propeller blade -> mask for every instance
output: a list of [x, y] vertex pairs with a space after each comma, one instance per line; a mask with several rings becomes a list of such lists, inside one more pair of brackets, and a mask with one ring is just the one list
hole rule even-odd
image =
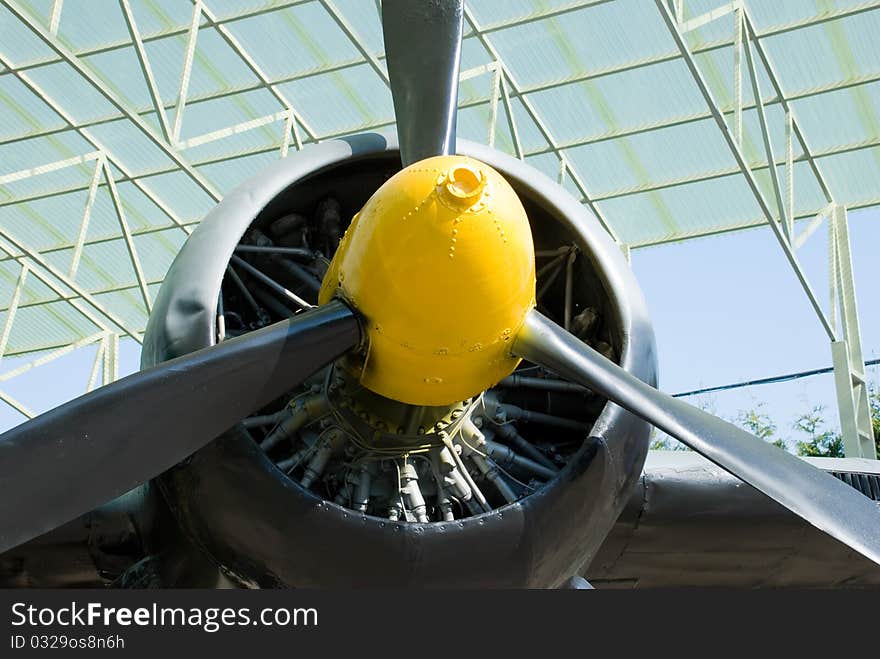
[[83, 514], [171, 467], [256, 410], [299, 384], [320, 368], [358, 345], [360, 338], [359, 320], [345, 304], [336, 301], [267, 327], [141, 371], [82, 396], [0, 435], [0, 553]]
[[536, 311], [531, 310], [512, 348], [515, 354], [595, 391], [666, 432], [732, 474], [751, 485], [812, 524], [880, 565], [880, 506], [847, 485], [800, 459], [761, 440], [733, 425], [665, 394], [639, 380]]
[[462, 33], [463, 0], [435, 0], [414, 2], [410, 0], [384, 0], [382, 4], [382, 22], [388, 70], [394, 103], [401, 156], [404, 166], [432, 156], [455, 153], [457, 100]]

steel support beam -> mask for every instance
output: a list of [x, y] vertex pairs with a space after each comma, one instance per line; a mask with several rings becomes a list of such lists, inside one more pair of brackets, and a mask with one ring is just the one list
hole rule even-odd
[[[116, 168], [129, 180], [151, 201], [167, 215], [169, 219], [188, 235], [193, 230], [184, 224], [175, 212], [147, 186], [136, 178], [129, 168], [124, 165], [93, 133], [85, 128], [78, 127], [74, 119], [65, 108], [48, 94], [26, 74], [16, 72], [16, 77], [33, 93], [64, 120], [70, 128], [74, 130], [98, 152], [103, 153], [109, 162]], [[0, 52], [0, 63], [7, 67], [11, 65], [10, 59]]]
[[97, 161], [95, 169], [89, 188], [86, 202], [80, 223], [80, 227], [75, 245], [70, 268], [68, 275], [71, 279], [75, 279], [79, 265], [88, 230], [91, 215], [91, 211], [96, 197], [99, 183], [106, 166], [106, 157], [102, 154]]
[[779, 223], [775, 221], [774, 215], [758, 184], [752, 171], [726, 122], [725, 116], [716, 102], [698, 65], [685, 41], [671, 12], [663, 0], [654, 0], [666, 25], [700, 92], [709, 108], [728, 147], [743, 175], [766, 221], [770, 226], [813, 309], [830, 340], [836, 342], [837, 336], [822, 308], [801, 266], [793, 249]]
[[179, 140], [190, 81], [200, 22], [202, 15], [202, 5], [201, 0], [196, 0], [193, 7], [193, 13], [184, 54], [184, 60], [175, 109], [174, 122], [170, 139], [171, 143], [177, 145]]
[[[682, 35], [680, 27], [663, 0], [655, 0], [667, 26], [758, 204], [831, 341], [841, 431], [847, 456], [877, 459], [871, 421], [864, 361], [862, 355], [845, 206], [834, 203], [833, 196], [798, 124], [795, 115], [782, 90], [774, 69], [762, 46], [744, 4], [737, 11], [737, 33], [745, 31], [744, 52], [749, 72], [778, 214], [775, 218], [748, 164], [742, 155], [739, 131], [730, 129]], [[825, 315], [795, 255], [795, 250], [804, 243], [826, 215], [829, 222], [831, 318]], [[808, 228], [794, 240], [793, 179], [793, 141], [799, 140], [804, 156], [831, 208], [820, 212]], [[786, 168], [786, 186], [784, 191], [779, 179], [765, 111], [752, 48], [760, 58], [783, 109], [786, 123], [786, 154], [783, 162]]]
[[499, 69], [499, 84], [505, 109], [505, 113], [507, 120], [509, 131], [513, 142], [515, 155], [522, 161], [525, 157], [514, 115], [508, 85], [500, 68]]
[[201, 0], [202, 12], [209, 20], [215, 23], [217, 31], [238, 56], [284, 108], [293, 114], [295, 121], [303, 128], [310, 139], [317, 139], [315, 131], [307, 124], [302, 116], [294, 109], [293, 105], [280, 89], [272, 82], [256, 61], [225, 25], [217, 23], [216, 16], [203, 0]]
[[[97, 375], [97, 368], [98, 360], [102, 354], [103, 345], [105, 338], [112, 335], [108, 332], [102, 331], [56, 349], [42, 354], [33, 359], [10, 370], [0, 374], [0, 383], [8, 382], [34, 369], [56, 360], [77, 350], [91, 345], [100, 341], [101, 343], [96, 356], [88, 382], [86, 391], [90, 391], [94, 388]], [[36, 415], [34, 411], [24, 405], [16, 399], [0, 390], [0, 400], [28, 418], [32, 418]], [[22, 274], [26, 275], [28, 268], [25, 264], [22, 269]], [[11, 322], [7, 316], [7, 326]], [[14, 312], [10, 311], [11, 315], [14, 316]], [[22, 276], [20, 283], [24, 281]]]
[[[739, 231], [763, 227], [766, 223], [766, 219], [762, 216], [730, 226], [714, 228], [714, 229], [685, 232], [671, 238], [656, 240], [650, 240], [642, 242], [629, 244], [630, 249], [634, 250], [655, 247], [703, 237], [718, 236]], [[880, 197], [873, 197], [847, 206], [849, 211], [880, 206]], [[815, 220], [817, 215], [823, 213], [825, 209], [812, 209], [806, 212], [796, 213], [795, 221], [808, 219]]]
[[0, 400], [1, 400], [15, 410], [21, 414], [27, 419], [31, 419], [35, 417], [36, 413], [8, 394], [1, 390], [0, 391]]
[[[483, 35], [520, 26], [611, 2], [614, 0], [575, 0], [575, 1], [541, 10], [521, 17], [502, 20], [482, 27]], [[202, 25], [207, 28], [215, 28], [229, 25], [258, 16], [275, 13], [301, 5], [310, 4], [316, 0], [274, 0], [270, 3], [257, 4], [252, 7], [239, 10], [231, 10], [222, 18], [214, 20], [206, 19]], [[86, 57], [125, 49], [132, 45], [129, 40], [120, 40], [115, 42], [97, 46], [78, 49], [72, 52], [79, 57]], [[176, 26], [168, 28], [162, 28], [143, 36], [143, 42], [147, 43], [189, 33], [187, 27]], [[21, 70], [31, 69], [56, 63], [63, 61], [56, 56], [40, 58], [22, 65]], [[320, 75], [337, 69], [336, 64], [313, 71], [311, 75]], [[355, 60], [342, 65], [348, 68], [363, 65], [367, 60]], [[800, 26], [805, 27], [811, 25], [816, 21], [823, 22], [830, 19], [824, 15]], [[797, 26], [784, 25], [773, 29], [791, 30]], [[379, 60], [384, 59], [384, 53], [376, 53], [372, 55]], [[880, 1], [868, 2], [869, 8], [873, 5], [880, 6]], [[467, 39], [474, 36], [469, 31], [464, 35]], [[839, 10], [850, 14], [854, 9]], [[63, 0], [52, 0], [59, 6]], [[865, 11], [866, 7], [858, 6], [857, 10]], [[723, 44], [713, 44], [712, 47], [723, 47]]]
[[[694, 175], [615, 190], [605, 193], [593, 194], [592, 201], [597, 202], [620, 198], [733, 176], [741, 175], [739, 167], [694, 174]], [[248, 130], [271, 124], [286, 116], [283, 112], [258, 118], [191, 138], [180, 144], [181, 148], [186, 148], [220, 139], [244, 130]], [[824, 158], [851, 153], [880, 146], [880, 137], [873, 139], [834, 147], [817, 152], [803, 153], [790, 159], [791, 165], [806, 162], [813, 168]], [[87, 190], [87, 186], [81, 184], [0, 202], [1, 207]], [[274, 151], [279, 147], [273, 145], [251, 149], [230, 155], [192, 161], [197, 167], [268, 153]], [[171, 166], [115, 177], [118, 183], [131, 182], [142, 190], [146, 181], [153, 177], [177, 171], [176, 167]], [[753, 173], [769, 168], [765, 160], [748, 163]], [[528, 158], [547, 153], [555, 153], [549, 149], [538, 149], [524, 152], [521, 157]], [[521, 148], [514, 125], [514, 138], [516, 155], [520, 157]], [[604, 137], [582, 141], [580, 145], [590, 144], [605, 141]], [[819, 209], [796, 215], [795, 220], [814, 215]], [[635, 133], [622, 131], [606, 139], [625, 137]], [[787, 157], [776, 161], [777, 166], [789, 167]], [[709, 234], [683, 234], [682, 238], [691, 238]], [[350, 133], [346, 132], [329, 135], [326, 140]], [[568, 161], [565, 151], [568, 147], [560, 145], [559, 149]], [[640, 248], [654, 243], [632, 245]], [[177, 220], [180, 225], [193, 224]], [[388, 127], [394, 124], [389, 124], [372, 128]]]
[[22, 263], [20, 271], [7, 312], [0, 338], [0, 361], [5, 355], [11, 330], [18, 310], [22, 292], [29, 270], [27, 263]]
[[[847, 212], [845, 207], [834, 202], [832, 193], [813, 153], [797, 122], [794, 111], [784, 93], [772, 63], [763, 48], [751, 18], [744, 6], [743, 11], [744, 24], [783, 108], [786, 125], [786, 194], [784, 203], [778, 179], [773, 180], [780, 209], [780, 220], [790, 243], [794, 234], [794, 213], [793, 140], [797, 139], [815, 178], [829, 204], [829, 210], [820, 214], [796, 239], [795, 249], [803, 244], [820, 223], [823, 215], [828, 217], [829, 229], [830, 269], [832, 326], [839, 338], [832, 341], [831, 349], [834, 368], [839, 418], [845, 453], [849, 457], [877, 458], [870, 411], [868, 386], [865, 377], [865, 366], [862, 353], [848, 230]], [[838, 327], [835, 298], [839, 302], [840, 322]], [[775, 166], [770, 170], [775, 173]]]
[[777, 97], [790, 121], [792, 134], [796, 137], [819, 185], [828, 203], [833, 203], [833, 197], [824, 176], [815, 161], [808, 143], [799, 126], [789, 100], [783, 91], [774, 67], [761, 43], [760, 39], [748, 11], [743, 7], [744, 24], [759, 56]]
[[104, 346], [104, 341], [102, 340], [98, 345], [93, 362], [86, 388], [86, 393], [91, 392], [96, 387], [101, 368], [103, 362]]
[[146, 281], [137, 251], [125, 215], [124, 211], [111, 170], [104, 159], [104, 175], [107, 182], [113, 204], [122, 233], [127, 252], [141, 292], [146, 313], [150, 314], [152, 305]]
[[[743, 147], [743, 92], [742, 69], [743, 41], [744, 25], [742, 8], [738, 5], [734, 11], [735, 28], [734, 53], [734, 93], [735, 97], [734, 112], [734, 136], [739, 147]], [[760, 105], [761, 95], [755, 94], [756, 105]]]
[[[774, 152], [765, 110], [763, 103], [759, 102], [757, 108], [760, 130], [765, 151], [770, 177], [778, 212], [777, 220], [781, 226], [786, 241], [790, 244], [792, 237], [789, 231], [783, 194], [776, 165], [776, 158]], [[746, 40], [743, 49], [745, 53], [754, 99], [762, 98], [757, 72], [752, 51], [752, 45], [750, 40]], [[745, 19], [743, 10], [737, 10], [736, 14], [738, 23], [738, 30], [743, 32]], [[740, 114], [739, 121], [740, 138], [738, 145], [742, 149], [742, 127]]]
[[840, 424], [846, 457], [877, 458], [870, 411], [868, 385], [865, 373], [865, 365], [862, 351], [849, 237], [846, 207], [836, 204], [829, 215], [829, 230], [831, 301], [832, 308], [839, 312], [834, 314], [835, 323], [839, 322], [839, 339], [831, 344]]
[[37, 367], [47, 364], [76, 350], [100, 340], [105, 336], [106, 332], [99, 332], [76, 341], [61, 348], [40, 356], [13, 369], [0, 374], [0, 382], [6, 382], [15, 378]]
[[[74, 293], [68, 293], [54, 298], [39, 297], [28, 302], [19, 304], [19, 310], [23, 309], [37, 307], [55, 302], [69, 302], [83, 299]], [[109, 293], [119, 293], [129, 291], [133, 291], [137, 292], [139, 288], [138, 282], [131, 284], [127, 284], [115, 285], [91, 291], [92, 296], [103, 295]], [[158, 285], [162, 284], [163, 278], [146, 280], [149, 286]], [[47, 347], [23, 351], [29, 352], [53, 348], [58, 346], [47, 346]], [[0, 303], [0, 312], [8, 310], [9, 306]], [[3, 260], [16, 260], [16, 258], [6, 256]]]
[[[70, 304], [98, 327], [109, 331], [107, 323], [101, 320], [85, 307], [83, 302], [138, 342], [142, 343], [139, 330], [131, 327], [124, 321], [111, 312], [98, 302], [94, 297], [56, 268], [43, 259], [41, 255], [28, 247], [0, 227], [0, 248], [11, 256], [21, 252], [23, 256], [15, 256], [16, 260], [22, 263], [27, 259], [38, 268], [32, 268], [31, 272], [47, 285], [60, 297], [67, 297], [65, 287], [75, 293], [80, 299], [70, 299]], [[47, 272], [50, 276], [42, 275], [41, 270]], [[62, 283], [60, 287], [55, 280]]]
[[[670, 52], [598, 70], [575, 74], [563, 79], [521, 88], [522, 94], [530, 94], [559, 87], [622, 73], [678, 59], [678, 53]], [[800, 21], [763, 30], [758, 36], [762, 38], [822, 24], [880, 8], [880, 0], [874, 0], [852, 7], [825, 12], [820, 15]], [[365, 59], [356, 59], [271, 79], [268, 84], [275, 85], [286, 83], [357, 67], [367, 63]], [[517, 19], [481, 27], [481, 34], [485, 35], [496, 31], [553, 17], [573, 9], [582, 9], [599, 3], [580, 3], [570, 8], [553, 9], [521, 19]], [[313, 0], [299, 0], [299, 2], [285, 2], [266, 8], [262, 7], [229, 16], [216, 23], [206, 20], [202, 28], [208, 28], [275, 11]], [[197, 102], [207, 101], [265, 88], [267, 84], [257, 83], [235, 87], [197, 98]], [[1, 72], [0, 77], [64, 61], [56, 57], [10, 67], [8, 71]], [[114, 45], [74, 51], [75, 56], [83, 57], [129, 47], [132, 43], [125, 41]], [[722, 40], [694, 48], [694, 54], [711, 52], [734, 45], [735, 40]], [[180, 34], [186, 34], [188, 29], [173, 29], [144, 37], [144, 42]], [[119, 120], [121, 114], [98, 121], [104, 123]], [[138, 113], [148, 113], [150, 108], [137, 108]], [[384, 59], [384, 54], [376, 54], [377, 59]], [[174, 109], [174, 105], [166, 105], [166, 110]], [[809, 95], [811, 90], [804, 90], [804, 95]], [[467, 38], [474, 38], [472, 31]], [[83, 126], [95, 125], [88, 123]]]
[[[563, 156], [554, 137], [529, 98], [521, 93], [519, 86], [513, 78], [511, 73], [504, 63], [499, 53], [486, 34], [482, 33], [480, 27], [466, 5], [464, 9], [464, 18], [471, 27], [479, 41], [501, 69], [502, 74], [512, 90], [518, 94], [521, 103], [537, 129], [550, 146], [558, 159], [562, 160]], [[569, 166], [569, 176], [583, 198], [583, 202], [588, 206], [612, 238], [620, 245], [621, 241], [601, 210], [593, 201], [582, 180], [573, 168]], [[514, 120], [508, 97], [504, 99], [510, 122]]]
[[380, 63], [378, 57], [372, 54], [364, 44], [363, 39], [359, 36], [354, 28], [336, 6], [332, 0], [318, 0], [333, 19], [364, 59], [373, 69], [382, 81], [390, 87], [390, 80], [387, 73]]
[[118, 0], [123, 13], [128, 31], [135, 49], [145, 82], [152, 100], [154, 109], [159, 119], [163, 135], [166, 141], [171, 142], [171, 129], [162, 99], [158, 90], [158, 86], [154, 75], [135, 19], [128, 0]]
[[497, 124], [498, 112], [501, 95], [501, 69], [497, 65], [493, 68], [492, 83], [492, 88], [490, 100], [490, 119], [488, 128], [487, 143], [488, 147], [494, 147], [497, 128]]
[[211, 183], [184, 158], [138, 114], [127, 107], [91, 69], [76, 56], [27, 11], [20, 6], [16, 0], [6, 0], [6, 7], [47, 46], [54, 51], [111, 104], [120, 112], [193, 181], [215, 201], [219, 201], [221, 196]]
[[60, 24], [61, 15], [63, 4], [63, 0], [53, 0], [50, 11], [49, 24], [49, 29], [51, 34], [56, 35]]

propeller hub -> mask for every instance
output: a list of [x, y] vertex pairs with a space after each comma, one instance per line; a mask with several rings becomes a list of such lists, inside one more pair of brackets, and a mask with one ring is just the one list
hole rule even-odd
[[388, 180], [367, 202], [353, 220], [341, 242], [323, 282], [318, 300], [323, 304], [338, 294], [364, 316], [368, 343], [365, 360], [357, 366], [360, 383], [383, 396], [414, 405], [446, 405], [469, 398], [490, 387], [514, 370], [519, 360], [509, 352], [513, 339], [535, 301], [535, 266], [531, 230], [523, 205], [505, 178], [486, 164], [464, 156], [435, 156], [410, 165]]
[[439, 194], [444, 202], [453, 204], [464, 210], [472, 206], [481, 200], [487, 181], [486, 175], [481, 169], [477, 169], [467, 164], [459, 164], [450, 168], [445, 175], [440, 185]]

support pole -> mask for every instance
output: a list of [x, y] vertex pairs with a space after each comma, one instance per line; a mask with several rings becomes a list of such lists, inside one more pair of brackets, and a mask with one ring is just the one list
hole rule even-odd
[[849, 238], [847, 212], [843, 205], [835, 205], [830, 213], [829, 222], [831, 301], [832, 306], [838, 305], [834, 319], [836, 323], [839, 319], [838, 339], [831, 344], [840, 425], [846, 457], [877, 458], [870, 411], [868, 389], [862, 352]]

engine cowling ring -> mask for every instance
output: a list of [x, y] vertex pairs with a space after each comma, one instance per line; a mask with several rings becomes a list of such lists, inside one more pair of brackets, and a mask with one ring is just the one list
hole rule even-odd
[[[497, 510], [454, 523], [398, 524], [362, 515], [320, 499], [283, 476], [239, 427], [232, 430], [159, 478], [160, 487], [183, 529], [225, 570], [245, 582], [265, 586], [345, 586], [552, 587], [579, 570], [592, 558], [631, 493], [646, 455], [651, 426], [616, 406], [606, 404], [582, 449], [555, 480], [536, 493]], [[215, 343], [215, 306], [226, 266], [241, 236], [252, 224], [284, 207], [294, 195], [320, 195], [322, 187], [343, 179], [361, 203], [369, 196], [377, 172], [400, 169], [396, 140], [388, 136], [369, 134], [317, 144], [275, 164], [228, 195], [199, 225], [176, 258], [157, 298], [144, 341], [142, 366], [146, 367]], [[562, 188], [526, 164], [481, 145], [458, 140], [458, 152], [486, 162], [503, 174], [525, 202], [539, 209], [569, 231], [592, 266], [619, 329], [621, 366], [652, 385], [657, 380], [653, 333], [640, 290], [621, 253], [595, 218]]]

